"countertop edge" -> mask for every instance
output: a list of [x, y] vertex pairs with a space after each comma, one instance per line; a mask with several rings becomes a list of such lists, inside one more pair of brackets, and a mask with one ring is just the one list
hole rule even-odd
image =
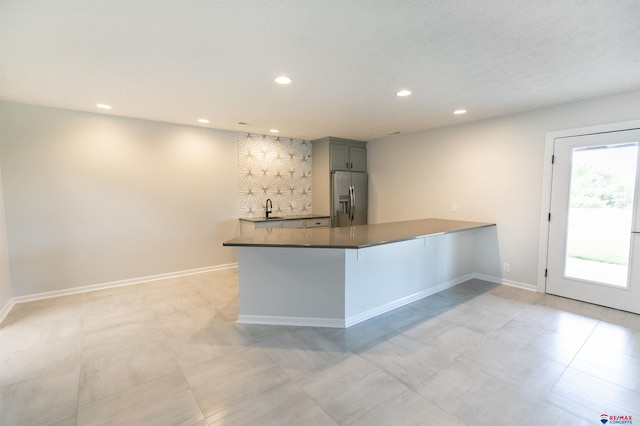
[[270, 218], [259, 217], [249, 218], [239, 218], [240, 221], [253, 222], [251, 223], [264, 222], [282, 221], [299, 220], [307, 220], [331, 218], [327, 215], [316, 215], [312, 214], [310, 215], [301, 215], [285, 216], [281, 216]]
[[[314, 244], [268, 243], [235, 243], [231, 240], [223, 243], [223, 246], [232, 247], [259, 247], [282, 248], [309, 248], [332, 249], [360, 249], [382, 245], [441, 235], [449, 234], [497, 226], [495, 223], [487, 223], [477, 222], [475, 225], [457, 229], [446, 230], [427, 234], [421, 234], [412, 236], [373, 242], [362, 244]], [[328, 228], [332, 230], [337, 228]], [[459, 221], [464, 222], [470, 223], [467, 221]], [[375, 224], [378, 225], [385, 225], [383, 224]]]

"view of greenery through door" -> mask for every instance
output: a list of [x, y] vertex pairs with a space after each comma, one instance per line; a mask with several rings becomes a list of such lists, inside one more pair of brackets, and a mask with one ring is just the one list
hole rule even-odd
[[588, 280], [593, 280], [619, 286], [626, 286], [628, 267], [636, 176], [638, 142], [624, 144], [579, 148], [573, 149], [566, 252], [565, 275]]

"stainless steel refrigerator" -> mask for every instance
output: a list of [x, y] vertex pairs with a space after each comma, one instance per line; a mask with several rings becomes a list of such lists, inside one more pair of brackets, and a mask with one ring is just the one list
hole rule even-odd
[[367, 174], [362, 172], [333, 171], [331, 174], [331, 227], [367, 224], [368, 216], [367, 211], [368, 199], [368, 181]]

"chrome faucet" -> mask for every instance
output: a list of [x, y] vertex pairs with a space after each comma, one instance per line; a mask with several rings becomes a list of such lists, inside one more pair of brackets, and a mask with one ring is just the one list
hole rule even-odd
[[272, 203], [271, 199], [267, 199], [266, 201], [265, 212], [265, 216], [268, 220], [270, 214], [272, 213]]

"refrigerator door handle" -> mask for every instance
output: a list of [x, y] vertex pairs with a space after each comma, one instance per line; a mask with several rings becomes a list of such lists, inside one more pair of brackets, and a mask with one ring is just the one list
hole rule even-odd
[[349, 185], [349, 221], [351, 221], [351, 214], [353, 211], [353, 185]]
[[351, 217], [351, 221], [353, 221], [355, 216], [356, 202], [356, 195], [355, 186], [351, 185], [352, 191], [352, 202]]

